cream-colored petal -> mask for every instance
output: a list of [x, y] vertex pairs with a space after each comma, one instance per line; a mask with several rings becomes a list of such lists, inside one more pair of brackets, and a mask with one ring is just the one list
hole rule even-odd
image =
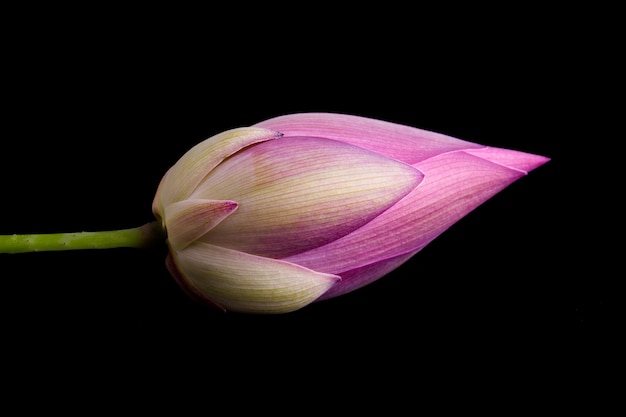
[[348, 234], [375, 218], [409, 193], [419, 184], [423, 177], [420, 171], [410, 166], [357, 147], [332, 140], [317, 138], [287, 138], [259, 144], [235, 155], [216, 167], [192, 195], [197, 198], [226, 199], [237, 201], [240, 208], [201, 239], [205, 242], [249, 253], [278, 259], [321, 246]]
[[237, 209], [237, 203], [233, 201], [223, 200], [189, 199], [171, 204], [165, 208], [165, 224], [170, 245], [175, 250], [182, 250], [189, 244], [204, 235], [228, 216]]
[[181, 251], [172, 253], [178, 270], [197, 294], [201, 294], [209, 300], [223, 307], [227, 310], [237, 312], [274, 314], [295, 311], [314, 301], [336, 283], [341, 278], [331, 274], [321, 273], [284, 261], [257, 256], [200, 242], [194, 242]]
[[261, 128], [254, 128], [246, 127], [228, 130], [205, 140], [193, 147], [182, 156], [170, 169], [164, 177], [157, 192], [158, 201], [155, 205], [155, 212], [161, 212], [166, 207], [174, 202], [186, 199], [208, 173], [226, 158], [246, 147], [256, 143], [278, 138], [283, 135], [277, 132]]

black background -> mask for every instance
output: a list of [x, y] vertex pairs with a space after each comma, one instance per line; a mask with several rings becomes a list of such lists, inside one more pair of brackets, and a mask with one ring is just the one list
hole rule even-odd
[[[412, 18], [382, 28], [372, 23], [348, 31], [342, 19], [312, 26], [268, 19], [255, 28], [231, 22], [228, 30], [214, 28], [213, 19], [173, 28], [167, 19], [144, 26], [146, 20], [137, 15], [128, 20], [118, 16], [98, 25], [86, 18], [69, 25], [53, 25], [35, 35], [23, 28], [7, 37], [2, 82], [2, 196], [0, 230], [2, 234], [109, 230], [138, 226], [152, 220], [151, 203], [161, 176], [187, 149], [213, 134], [283, 114], [306, 111], [351, 113], [428, 129], [478, 143], [546, 155], [553, 160], [522, 178], [460, 221], [396, 271], [358, 291], [281, 316], [221, 314], [198, 305], [181, 292], [164, 267], [166, 248], [109, 250], [0, 255], [3, 343], [7, 365], [18, 366], [11, 378], [19, 393], [34, 380], [53, 386], [61, 374], [75, 382], [70, 391], [113, 377], [117, 394], [123, 387], [131, 398], [134, 384], [163, 380], [187, 388], [195, 378], [231, 388], [262, 387], [273, 377], [292, 387], [321, 378], [314, 397], [337, 395], [356, 383], [363, 397], [373, 401], [380, 389], [395, 381], [399, 388], [445, 397], [445, 391], [474, 387], [478, 376], [491, 382], [484, 389], [508, 392], [499, 383], [523, 376], [547, 387], [556, 380], [583, 384], [583, 371], [599, 366], [616, 333], [623, 331], [621, 301], [615, 286], [623, 273], [612, 266], [619, 250], [618, 207], [611, 199], [612, 165], [607, 161], [621, 137], [607, 125], [618, 113], [605, 100], [615, 95], [613, 51], [600, 41], [591, 41], [573, 25], [554, 28], [556, 15], [513, 25], [507, 20], [484, 29], [470, 28], [443, 35], [458, 23], [445, 18], [439, 27], [420, 31]], [[102, 394], [85, 388], [81, 394], [102, 403]]]

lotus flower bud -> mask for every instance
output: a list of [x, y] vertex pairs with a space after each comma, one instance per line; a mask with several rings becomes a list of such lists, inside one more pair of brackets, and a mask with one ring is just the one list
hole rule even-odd
[[162, 179], [153, 202], [153, 211], [167, 232], [169, 251], [167, 265], [170, 272], [188, 293], [228, 311], [255, 313], [284, 313], [299, 309], [313, 302], [341, 295], [373, 282], [400, 266], [461, 218], [519, 178], [548, 161], [546, 157], [516, 151], [484, 146], [425, 130], [356, 116], [324, 113], [303, 113], [277, 117], [246, 128], [237, 128], [216, 135], [198, 144], [183, 155]]

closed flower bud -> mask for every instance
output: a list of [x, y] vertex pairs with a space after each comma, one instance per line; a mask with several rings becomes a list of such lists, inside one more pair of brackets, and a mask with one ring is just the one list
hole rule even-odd
[[167, 265], [170, 272], [188, 293], [228, 311], [255, 313], [284, 313], [299, 309], [313, 302], [341, 295], [373, 282], [401, 265], [461, 218], [519, 178], [548, 161], [546, 157], [516, 151], [484, 146], [416, 128], [356, 116], [322, 113], [305, 113], [277, 117], [250, 127], [233, 129], [211, 137], [189, 150], [163, 177], [153, 203], [153, 211], [167, 232], [169, 251]]

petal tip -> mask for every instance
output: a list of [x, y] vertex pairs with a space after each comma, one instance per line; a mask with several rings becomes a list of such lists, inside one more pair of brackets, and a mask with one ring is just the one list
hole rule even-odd
[[494, 147], [484, 147], [486, 148], [474, 149], [467, 149], [464, 152], [478, 157], [508, 168], [527, 174], [550, 161], [551, 158], [544, 156], [520, 151]]

